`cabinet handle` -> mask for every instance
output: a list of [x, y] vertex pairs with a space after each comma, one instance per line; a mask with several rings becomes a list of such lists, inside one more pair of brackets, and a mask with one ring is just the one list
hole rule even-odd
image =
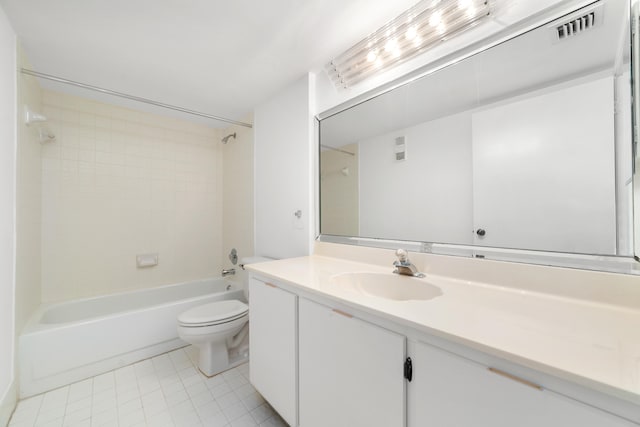
[[508, 373], [493, 367], [488, 368], [489, 371], [507, 378], [520, 383], [529, 387], [534, 388], [542, 392], [543, 387], [537, 384], [532, 382]]
[[266, 285], [270, 287], [277, 288], [277, 286], [271, 283], [265, 282], [264, 281], [265, 285]]
[[404, 378], [411, 382], [413, 373], [412, 370], [412, 361], [410, 357], [407, 357], [404, 364]]
[[340, 310], [336, 309], [332, 309], [332, 311], [340, 315], [344, 316], [348, 318], [352, 318], [353, 316], [350, 314]]

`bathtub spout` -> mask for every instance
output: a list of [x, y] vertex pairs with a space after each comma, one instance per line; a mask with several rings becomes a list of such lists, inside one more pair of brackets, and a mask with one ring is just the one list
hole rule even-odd
[[229, 269], [223, 269], [221, 273], [223, 278], [229, 275], [235, 275], [236, 273], [235, 269], [233, 268]]

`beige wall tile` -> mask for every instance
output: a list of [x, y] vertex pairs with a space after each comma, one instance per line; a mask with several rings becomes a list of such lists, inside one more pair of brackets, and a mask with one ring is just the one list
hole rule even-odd
[[[43, 91], [43, 105], [52, 118], [51, 125], [60, 131], [58, 141], [44, 150], [42, 164], [47, 182], [42, 184], [42, 299], [46, 302], [77, 298], [217, 276], [222, 268], [222, 248], [223, 230], [222, 154], [219, 131], [199, 125], [52, 92]], [[136, 253], [159, 252], [159, 266], [137, 270], [135, 263]]]

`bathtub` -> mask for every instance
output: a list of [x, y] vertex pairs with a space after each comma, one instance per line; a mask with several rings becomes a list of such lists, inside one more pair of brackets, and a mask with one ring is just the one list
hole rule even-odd
[[187, 345], [177, 337], [176, 321], [178, 314], [192, 307], [209, 302], [231, 299], [246, 300], [239, 284], [224, 279], [216, 278], [159, 287], [41, 306], [32, 316], [19, 338], [18, 350], [20, 397], [24, 398], [87, 378]]

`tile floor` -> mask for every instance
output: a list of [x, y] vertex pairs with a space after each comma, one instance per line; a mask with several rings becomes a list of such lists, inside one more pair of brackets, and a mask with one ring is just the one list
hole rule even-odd
[[9, 427], [112, 426], [125, 427], [136, 426], [161, 427], [165, 426], [188, 427], [193, 426], [216, 427], [286, 427], [287, 425], [263, 399], [249, 382], [249, 365], [245, 364], [211, 378], [204, 377], [196, 367], [196, 350], [192, 347], [186, 347], [39, 395], [20, 401], [9, 423]]

